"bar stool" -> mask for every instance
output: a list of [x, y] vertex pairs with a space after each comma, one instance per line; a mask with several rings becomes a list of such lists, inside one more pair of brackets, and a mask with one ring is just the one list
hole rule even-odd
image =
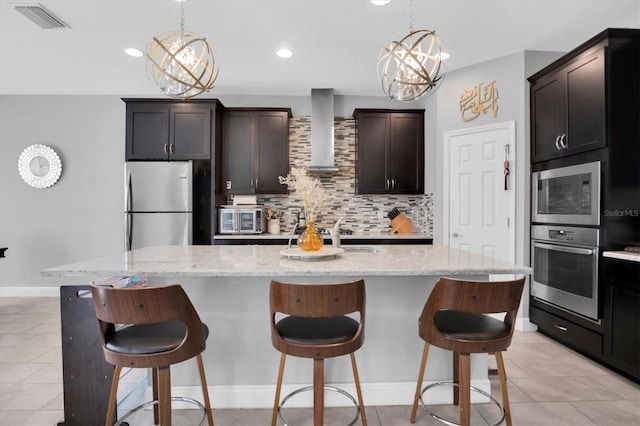
[[[419, 335], [425, 342], [410, 420], [415, 424], [418, 401], [422, 403], [424, 409], [435, 419], [450, 426], [456, 423], [438, 417], [427, 407], [423, 400], [423, 394], [432, 387], [444, 385], [454, 385], [454, 404], [460, 404], [460, 421], [462, 426], [470, 426], [470, 394], [472, 390], [481, 393], [500, 407], [502, 417], [496, 424], [500, 424], [505, 417], [508, 426], [512, 426], [507, 390], [506, 375], [502, 356], [502, 352], [510, 346], [514, 330], [517, 311], [519, 306], [525, 277], [516, 280], [495, 282], [466, 281], [442, 278], [438, 281], [425, 304], [419, 320]], [[470, 385], [470, 353], [486, 353], [495, 355], [501, 383], [503, 406], [491, 395]], [[454, 352], [454, 380], [447, 382], [435, 382], [421, 390], [430, 344]], [[507, 313], [502, 321], [483, 314]]]
[[[363, 426], [367, 425], [356, 361], [354, 352], [362, 346], [364, 339], [365, 309], [365, 285], [363, 280], [348, 283], [320, 285], [312, 284], [288, 284], [271, 280], [270, 292], [271, 337], [273, 346], [282, 353], [280, 362], [271, 425], [275, 426], [282, 406], [288, 397], [307, 388], [296, 390], [280, 402], [280, 395], [286, 355], [314, 359], [313, 390], [314, 426], [323, 426], [324, 408], [324, 389], [330, 389], [345, 394], [355, 403], [354, 398], [338, 388], [326, 387], [324, 383], [324, 359], [350, 354], [359, 405], [359, 411]], [[358, 312], [359, 322], [346, 315]], [[287, 316], [277, 320], [282, 314]], [[352, 424], [357, 420], [357, 414]]]
[[171, 426], [171, 392], [170, 365], [196, 357], [198, 365], [205, 406], [196, 401], [186, 398], [176, 398], [184, 401], [194, 403], [203, 408], [208, 421], [209, 426], [213, 426], [213, 418], [209, 398], [201, 353], [205, 350], [208, 328], [203, 324], [185, 292], [179, 284], [159, 287], [117, 288], [93, 285], [91, 289], [96, 315], [100, 325], [103, 353], [106, 361], [115, 366], [105, 426], [113, 425], [120, 372], [123, 367], [138, 368], [151, 368], [153, 372], [154, 423], [163, 426]]

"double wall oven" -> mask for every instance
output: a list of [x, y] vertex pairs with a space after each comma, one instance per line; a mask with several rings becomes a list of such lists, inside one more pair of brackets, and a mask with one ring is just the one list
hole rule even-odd
[[597, 321], [600, 317], [600, 305], [598, 283], [600, 249], [601, 245], [600, 212], [601, 176], [600, 161], [538, 171], [532, 174], [532, 210], [531, 251], [533, 274], [531, 289], [531, 295], [537, 299], [589, 319]]

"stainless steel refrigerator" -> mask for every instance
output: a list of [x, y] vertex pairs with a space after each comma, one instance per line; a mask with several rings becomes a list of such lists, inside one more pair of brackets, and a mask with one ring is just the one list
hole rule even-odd
[[156, 245], [188, 245], [192, 243], [193, 206], [192, 185], [192, 162], [125, 162], [125, 249], [129, 250]]

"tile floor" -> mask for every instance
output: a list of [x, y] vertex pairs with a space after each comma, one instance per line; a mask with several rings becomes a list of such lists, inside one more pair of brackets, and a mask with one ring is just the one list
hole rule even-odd
[[[509, 382], [509, 394], [514, 425], [574, 425], [633, 426], [640, 425], [640, 386], [537, 333], [517, 333], [511, 347], [504, 355]], [[0, 298], [0, 426], [53, 426], [63, 419], [63, 408], [60, 337], [59, 302], [57, 298]], [[270, 410], [260, 409], [213, 410], [216, 426], [253, 426], [268, 425], [270, 421]], [[369, 426], [409, 425], [410, 406], [377, 406], [367, 408]], [[329, 409], [324, 423], [331, 426], [348, 423], [353, 409]], [[287, 413], [289, 424], [312, 425], [311, 409], [288, 409]], [[181, 410], [175, 414], [174, 425], [197, 424], [196, 410]], [[473, 407], [472, 424], [486, 425], [485, 417], [490, 416], [486, 404]], [[438, 424], [420, 409], [416, 425]], [[501, 401], [498, 378], [492, 376], [492, 388]], [[438, 407], [441, 413], [452, 412], [454, 419], [457, 409]], [[151, 424], [148, 420], [136, 420], [130, 425]]]

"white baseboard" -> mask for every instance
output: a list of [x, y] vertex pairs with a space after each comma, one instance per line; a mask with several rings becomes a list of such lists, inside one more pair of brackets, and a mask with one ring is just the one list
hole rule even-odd
[[0, 287], [0, 297], [60, 297], [60, 287]]
[[515, 328], [517, 331], [528, 332], [536, 332], [538, 329], [537, 325], [531, 322], [529, 318], [524, 318], [518, 317], [516, 321], [516, 325]]
[[[275, 394], [275, 385], [257, 385], [253, 386], [208, 386], [211, 404], [214, 409], [259, 408], [272, 408]], [[386, 383], [362, 383], [364, 406], [412, 405], [416, 384], [415, 382], [390, 382]], [[431, 388], [425, 395], [428, 404], [452, 404], [452, 389], [447, 386]], [[202, 401], [202, 389], [197, 386], [172, 386], [172, 395], [186, 397]], [[312, 392], [303, 392], [287, 401], [286, 407], [313, 407]], [[352, 405], [351, 401], [345, 397], [335, 392], [325, 392], [325, 406], [338, 407]], [[353, 383], [332, 384], [327, 385], [337, 387], [349, 393], [357, 400], [357, 394]], [[312, 384], [283, 385], [280, 400], [293, 391]], [[488, 379], [472, 380], [471, 385], [479, 388], [490, 393], [490, 383]], [[487, 403], [488, 399], [475, 392], [471, 392], [471, 403]], [[197, 408], [190, 404], [174, 402], [171, 407], [182, 409]], [[152, 388], [146, 387], [144, 394], [144, 400], [151, 400]], [[433, 382], [424, 381], [423, 387]]]

